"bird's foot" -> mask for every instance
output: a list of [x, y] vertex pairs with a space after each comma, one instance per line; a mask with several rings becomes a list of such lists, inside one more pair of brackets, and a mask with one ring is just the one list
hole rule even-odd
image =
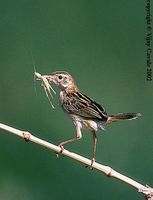
[[92, 158], [91, 163], [91, 167], [92, 167], [95, 161], [95, 158]]
[[61, 148], [61, 149], [59, 153], [56, 153], [57, 158], [59, 158], [59, 155], [63, 153], [64, 147], [62, 144], [57, 145]]
[[89, 167], [90, 170], [93, 170], [93, 165], [95, 161], [95, 158], [92, 158], [91, 163], [91, 165], [87, 166], [89, 165], [84, 166], [87, 168]]

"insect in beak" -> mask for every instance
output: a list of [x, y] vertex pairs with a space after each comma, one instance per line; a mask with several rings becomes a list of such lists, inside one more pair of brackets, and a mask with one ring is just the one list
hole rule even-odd
[[46, 75], [41, 75], [40, 73], [36, 72], [35, 71], [36, 80], [40, 80], [43, 82], [41, 84], [44, 89], [46, 95], [53, 109], [55, 108], [51, 100], [51, 97], [53, 100], [53, 98], [52, 91], [55, 95], [56, 93], [49, 82], [52, 82], [51, 77], [52, 76]]

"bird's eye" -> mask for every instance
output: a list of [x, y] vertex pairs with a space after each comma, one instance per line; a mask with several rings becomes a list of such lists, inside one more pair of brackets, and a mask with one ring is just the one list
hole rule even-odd
[[57, 77], [61, 80], [63, 77], [60, 75]]

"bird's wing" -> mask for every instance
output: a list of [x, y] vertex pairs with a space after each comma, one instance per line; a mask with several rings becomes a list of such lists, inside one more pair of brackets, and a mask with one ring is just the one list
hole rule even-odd
[[82, 117], [94, 119], [105, 120], [103, 121], [107, 120], [108, 117], [107, 114], [102, 106], [96, 103], [96, 102], [85, 95], [79, 92], [74, 92], [72, 93], [67, 93], [64, 98], [63, 101], [62, 105], [64, 110], [68, 113], [73, 114], [75, 114]]

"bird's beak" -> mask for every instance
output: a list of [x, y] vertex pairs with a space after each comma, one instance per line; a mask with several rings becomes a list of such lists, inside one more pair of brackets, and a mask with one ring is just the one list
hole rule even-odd
[[42, 76], [49, 80], [51, 76], [52, 75], [44, 75]]
[[43, 77], [44, 77], [50, 82], [54, 83], [54, 77], [51, 75], [43, 75]]

